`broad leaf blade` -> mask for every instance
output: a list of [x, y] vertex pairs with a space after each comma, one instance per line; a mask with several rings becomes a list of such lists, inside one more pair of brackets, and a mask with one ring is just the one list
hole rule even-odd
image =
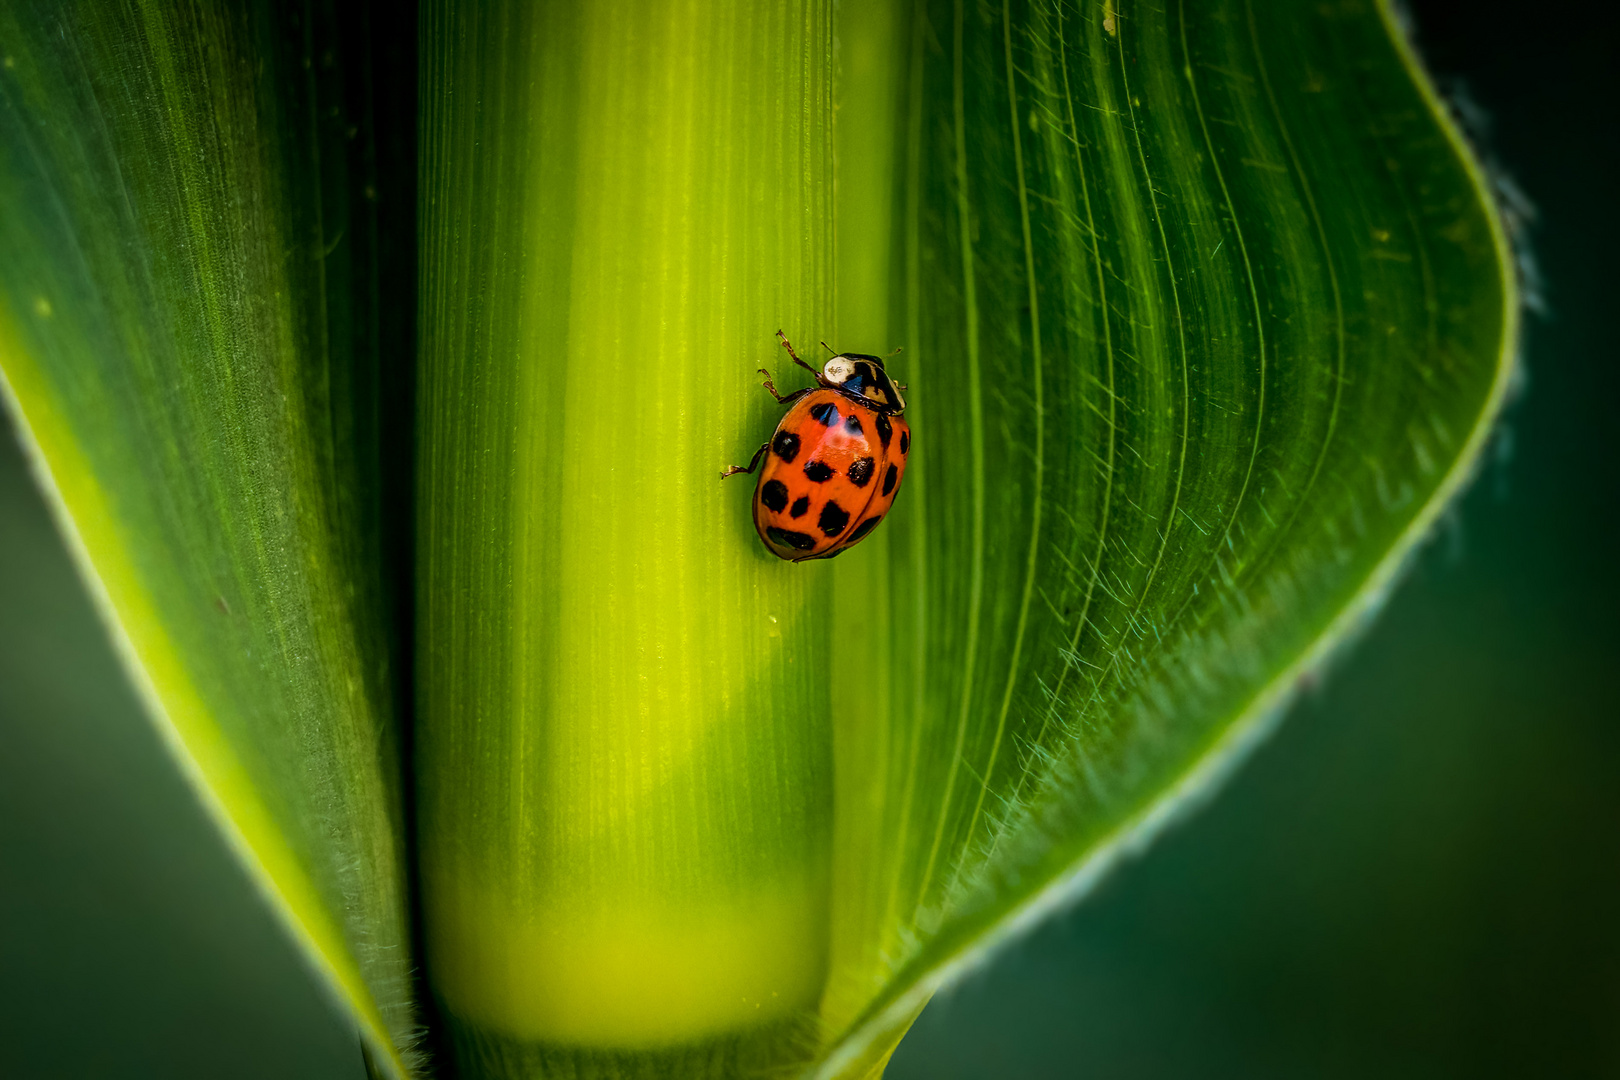
[[920, 4], [899, 36], [904, 65], [896, 204], [900, 246], [890, 311], [841, 297], [906, 343], [916, 441], [905, 506], [875, 564], [846, 568], [881, 595], [887, 633], [871, 642], [885, 675], [837, 702], [840, 810], [834, 888], [843, 903], [824, 1018], [843, 1037], [826, 1056], [825, 1074], [861, 1075], [880, 1064], [931, 991], [1021, 925], [1080, 893], [1113, 860], [1233, 765], [1307, 672], [1375, 609], [1411, 548], [1469, 472], [1506, 387], [1516, 311], [1506, 247], [1484, 185], [1382, 9], [1370, 2], [1323, 7], [1235, 0], [1212, 5]]
[[394, 713], [396, 672], [380, 469], [383, 348], [409, 350], [408, 321], [387, 320], [378, 306], [378, 198], [410, 211], [410, 194], [376, 173], [374, 117], [365, 105], [363, 12], [342, 20], [316, 7], [17, 4], [0, 13], [0, 365], [7, 398], [78, 560], [150, 712], [211, 815], [332, 992], [354, 1013], [368, 1053], [386, 1072], [402, 1075], [411, 1026], [399, 743]]

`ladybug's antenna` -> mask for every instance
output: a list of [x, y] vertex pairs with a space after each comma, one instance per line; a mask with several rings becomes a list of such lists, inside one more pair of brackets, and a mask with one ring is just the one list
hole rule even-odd
[[885, 358], [891, 358], [896, 355], [897, 355], [903, 351], [903, 347], [897, 347]]
[[835, 350], [823, 340], [820, 343], [829, 353], [835, 356], [839, 353]]

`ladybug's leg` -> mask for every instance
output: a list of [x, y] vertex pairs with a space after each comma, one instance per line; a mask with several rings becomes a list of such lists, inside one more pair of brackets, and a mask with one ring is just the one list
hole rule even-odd
[[804, 368], [816, 376], [818, 383], [822, 380], [821, 372], [816, 368], [800, 358], [794, 350], [791, 344], [780, 329], [777, 333], [782, 345], [787, 351], [795, 364]]
[[791, 404], [810, 392], [811, 388], [807, 388], [791, 393], [784, 397], [778, 393], [768, 369], [757, 369], [764, 377], [764, 387], [779, 404]]
[[760, 447], [753, 456], [747, 467], [732, 466], [720, 475], [721, 480], [736, 474], [750, 474], [754, 472], [769, 446], [768, 441]]

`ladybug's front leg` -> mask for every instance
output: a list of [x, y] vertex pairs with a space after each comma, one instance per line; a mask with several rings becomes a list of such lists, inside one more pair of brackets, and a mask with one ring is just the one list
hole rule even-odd
[[779, 328], [777, 335], [782, 346], [788, 353], [796, 365], [804, 368], [817, 378], [818, 383], [822, 382], [822, 374], [818, 369], [801, 359], [797, 354], [790, 342], [786, 338], [784, 333]]
[[768, 441], [760, 447], [753, 456], [747, 467], [732, 466], [719, 476], [722, 480], [730, 476], [738, 474], [750, 474], [754, 472], [769, 446]]
[[779, 404], [790, 405], [809, 393], [814, 388], [805, 388], [785, 396], [780, 395], [768, 370], [763, 368], [758, 370], [764, 377], [763, 386]]

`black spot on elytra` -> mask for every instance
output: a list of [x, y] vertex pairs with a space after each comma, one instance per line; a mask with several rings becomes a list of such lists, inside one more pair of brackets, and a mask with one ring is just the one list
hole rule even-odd
[[898, 476], [898, 471], [895, 465], [891, 464], [887, 467], [881, 491], [884, 496], [888, 496], [893, 490], [897, 482]]
[[761, 502], [773, 512], [779, 513], [786, 507], [788, 499], [788, 491], [786, 485], [779, 480], [773, 479], [764, 484], [761, 489], [760, 496]]
[[892, 424], [885, 414], [879, 413], [876, 422], [877, 431], [882, 447], [887, 450], [892, 436]]
[[824, 462], [817, 460], [811, 460], [804, 468], [804, 473], [811, 481], [819, 483], [824, 482], [834, 476], [834, 470]]
[[851, 464], [847, 472], [849, 479], [858, 487], [864, 487], [871, 480], [874, 470], [874, 459], [870, 457], [864, 457]]
[[909, 454], [910, 437], [908, 431], [902, 430], [900, 437], [900, 452], [902, 456]]
[[849, 514], [834, 501], [830, 500], [824, 505], [818, 519], [818, 526], [827, 537], [834, 537], [840, 534], [846, 527], [849, 521]]
[[806, 533], [787, 530], [772, 526], [766, 530], [767, 536], [781, 546], [787, 547], [800, 551], [810, 550], [815, 544], [814, 538]]
[[847, 543], [852, 544], [858, 541], [874, 529], [883, 518], [878, 516], [866, 520], [860, 523], [848, 539]]
[[809, 411], [812, 416], [825, 427], [830, 427], [837, 423], [840, 418], [840, 414], [835, 404], [829, 401], [814, 405]]
[[802, 496], [794, 502], [789, 512], [790, 516], [795, 519], [802, 517], [808, 511], [810, 504], [810, 500], [808, 496]]
[[800, 449], [800, 440], [796, 434], [786, 431], [779, 431], [773, 440], [772, 449], [782, 461], [792, 463]]
[[859, 416], [852, 412], [845, 418], [845, 427], [847, 432], [852, 435], [859, 435], [863, 434], [863, 429]]

